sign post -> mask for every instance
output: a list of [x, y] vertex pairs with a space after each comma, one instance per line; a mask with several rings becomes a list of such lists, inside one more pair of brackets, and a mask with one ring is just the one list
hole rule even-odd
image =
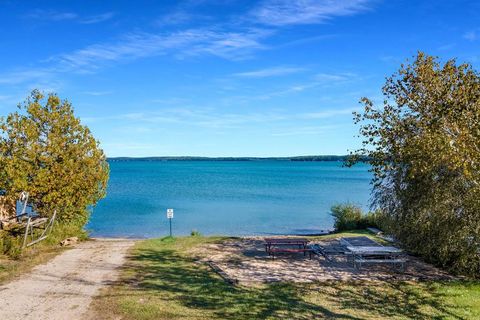
[[172, 237], [172, 222], [174, 211], [173, 209], [167, 209], [167, 217], [169, 220], [170, 233], [170, 237]]

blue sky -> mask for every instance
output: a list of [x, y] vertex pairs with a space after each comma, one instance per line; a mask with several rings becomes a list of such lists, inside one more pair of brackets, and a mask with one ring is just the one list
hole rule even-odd
[[278, 156], [328, 154], [345, 154], [359, 145], [351, 113], [359, 108], [358, 98], [366, 96], [378, 101], [384, 78], [394, 72], [404, 60], [421, 50], [445, 59], [453, 57], [471, 63], [478, 69], [480, 62], [480, 1], [283, 0], [87, 1], [0, 1], [0, 115], [7, 115], [34, 88], [56, 92], [73, 103], [77, 115], [90, 127], [108, 156], [151, 156], [174, 155], [223, 156]]

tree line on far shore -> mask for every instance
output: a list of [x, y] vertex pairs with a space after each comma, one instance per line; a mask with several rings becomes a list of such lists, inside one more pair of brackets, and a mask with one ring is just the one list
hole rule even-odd
[[[107, 160], [111, 162], [136, 161], [206, 161], [287, 161], [310, 162], [335, 161], [344, 162], [348, 160], [350, 156], [348, 155], [313, 155], [311, 156], [304, 156], [282, 157], [206, 157], [184, 156], [170, 156], [148, 157], [109, 157]], [[369, 160], [367, 157], [360, 156], [359, 160], [365, 162]]]

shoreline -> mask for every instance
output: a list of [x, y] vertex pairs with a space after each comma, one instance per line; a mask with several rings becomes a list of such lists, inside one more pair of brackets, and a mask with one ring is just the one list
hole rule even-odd
[[[334, 229], [330, 229], [328, 230], [321, 230], [321, 232], [315, 233], [269, 233], [255, 234], [255, 233], [243, 235], [221, 234], [201, 234], [201, 236], [208, 237], [218, 237], [241, 238], [248, 238], [271, 237], [283, 237], [287, 236], [292, 237], [314, 237], [327, 235], [336, 233]], [[126, 241], [133, 240], [137, 241], [170, 237], [167, 233], [166, 235], [161, 235], [149, 237], [137, 237], [115, 236], [100, 236], [102, 235], [89, 236], [88, 240], [111, 241]], [[176, 234], [178, 235], [173, 235], [173, 237], [190, 237], [190, 234]]]

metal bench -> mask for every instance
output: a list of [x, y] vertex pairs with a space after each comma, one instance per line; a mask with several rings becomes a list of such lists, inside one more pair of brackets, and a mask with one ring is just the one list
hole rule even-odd
[[403, 258], [383, 259], [374, 258], [370, 259], [366, 258], [357, 257], [355, 258], [354, 259], [354, 266], [356, 269], [360, 269], [362, 265], [363, 264], [367, 263], [380, 264], [392, 264], [395, 266], [400, 265], [400, 269], [403, 270], [405, 269], [405, 265], [407, 261], [407, 260]]

